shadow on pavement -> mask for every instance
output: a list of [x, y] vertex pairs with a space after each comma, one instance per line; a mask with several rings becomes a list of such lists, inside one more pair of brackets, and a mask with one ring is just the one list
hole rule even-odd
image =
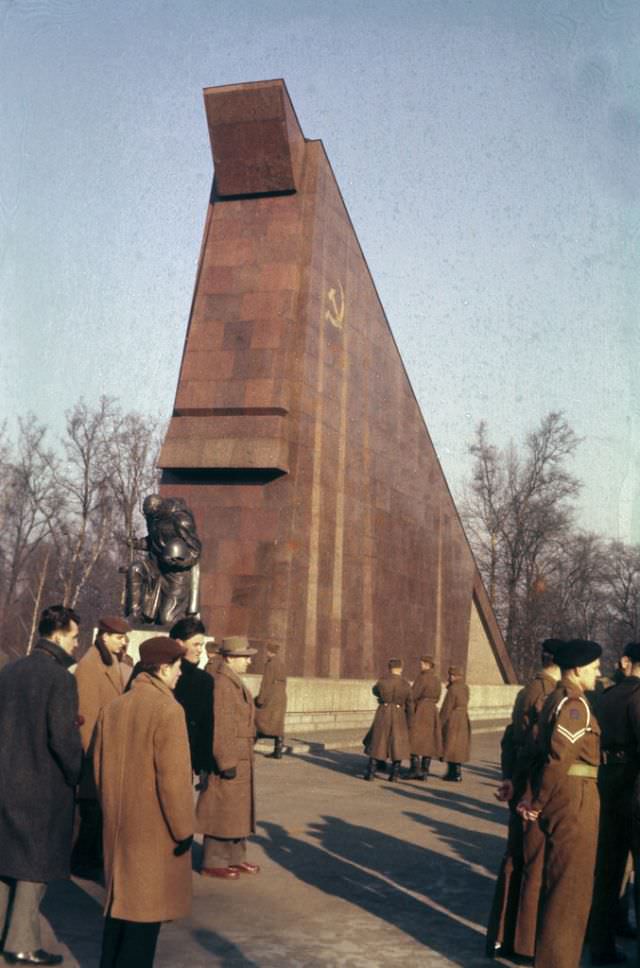
[[351, 775], [355, 778], [362, 778], [369, 759], [362, 754], [325, 750], [320, 747], [316, 750], [312, 749], [306, 754], [295, 754], [296, 759], [302, 760], [313, 765], [327, 768], [343, 775]]
[[[255, 837], [269, 857], [303, 881], [324, 892], [358, 906], [458, 965], [469, 966], [482, 954], [486, 908], [491, 898], [493, 881], [470, 868], [468, 864], [377, 830], [352, 824], [336, 817], [327, 816], [310, 827], [311, 835], [319, 841], [319, 847], [289, 835], [281, 825], [266, 822], [259, 824], [266, 835]], [[482, 851], [483, 835], [476, 832], [478, 850]]]
[[225, 966], [229, 968], [240, 968], [244, 966], [248, 968], [259, 968], [258, 963], [246, 957], [239, 948], [227, 939], [216, 933], [203, 928], [197, 928], [192, 933], [193, 937], [207, 953], [216, 956], [216, 965]]
[[459, 792], [459, 786], [445, 790], [429, 784], [422, 786], [402, 783], [387, 787], [394, 794], [418, 801], [426, 806], [432, 805], [452, 810], [464, 815], [505, 825], [508, 820], [508, 809], [496, 801], [486, 801], [471, 797]]
[[41, 909], [43, 915], [49, 922], [59, 942], [67, 946], [80, 966], [99, 964], [103, 929], [103, 918], [101, 904], [90, 896], [87, 892], [70, 880], [55, 882], [55, 889], [46, 892]]

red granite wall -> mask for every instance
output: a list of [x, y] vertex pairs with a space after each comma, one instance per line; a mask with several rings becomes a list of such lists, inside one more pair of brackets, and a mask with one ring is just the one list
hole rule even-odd
[[282, 81], [206, 90], [205, 100], [216, 165], [216, 180], [209, 211], [174, 412], [162, 451], [163, 493], [183, 496], [194, 511], [204, 546], [202, 565], [202, 614], [214, 635], [247, 634], [258, 644], [270, 637], [280, 641], [291, 675], [357, 678], [377, 675], [389, 657], [398, 655], [413, 663], [422, 652], [435, 652], [443, 670], [449, 662], [466, 663], [473, 590], [500, 669], [511, 680], [512, 670], [423, 419], [321, 142], [304, 141]]

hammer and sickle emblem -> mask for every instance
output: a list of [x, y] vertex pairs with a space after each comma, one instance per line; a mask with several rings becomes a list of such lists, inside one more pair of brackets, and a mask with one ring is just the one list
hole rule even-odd
[[329, 307], [325, 313], [325, 319], [329, 321], [335, 328], [342, 329], [345, 313], [345, 305], [344, 290], [341, 282], [338, 282], [339, 296], [339, 309], [338, 306], [338, 301], [336, 298], [336, 291], [333, 287], [328, 290], [326, 297]]

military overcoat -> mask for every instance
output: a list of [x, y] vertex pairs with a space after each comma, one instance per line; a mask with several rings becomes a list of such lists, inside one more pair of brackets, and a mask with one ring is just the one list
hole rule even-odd
[[79, 798], [96, 799], [97, 795], [93, 774], [93, 744], [95, 729], [100, 712], [105, 706], [123, 693], [124, 688], [118, 660], [114, 656], [111, 666], [105, 663], [97, 647], [93, 645], [88, 650], [77, 665], [75, 676], [77, 685], [80, 719], [80, 734], [84, 753], [82, 773], [78, 793]]
[[184, 712], [169, 687], [159, 679], [142, 671], [132, 683], [130, 690], [104, 708], [99, 716], [94, 746], [94, 769], [103, 814], [104, 830], [103, 839], [106, 892], [105, 911], [115, 918], [138, 922], [160, 922], [188, 916], [191, 906], [191, 855], [189, 851], [178, 858], [173, 854], [177, 843], [193, 834], [195, 827], [190, 756]]
[[282, 737], [284, 733], [284, 726], [287, 702], [286, 685], [286, 674], [284, 664], [278, 656], [273, 656], [266, 661], [262, 679], [260, 689], [255, 701], [256, 708], [255, 723], [257, 732], [268, 737]]
[[468, 713], [469, 695], [469, 687], [461, 681], [454, 681], [448, 685], [446, 696], [441, 709], [440, 718], [442, 728], [443, 748], [442, 756], [445, 761], [462, 764], [468, 761], [470, 757], [471, 727]]
[[440, 719], [437, 703], [441, 694], [442, 684], [438, 676], [432, 671], [421, 671], [412, 685], [411, 695], [413, 706], [413, 716], [410, 733], [411, 754], [422, 757], [437, 758], [442, 754], [442, 741]]
[[[200, 793], [196, 806], [197, 830], [212, 837], [238, 839], [246, 838], [255, 831], [255, 811], [253, 750], [255, 738], [254, 701], [251, 692], [225, 661], [214, 675], [214, 719], [213, 754], [217, 771], [209, 777], [208, 788]], [[236, 774], [233, 779], [224, 779], [219, 773], [235, 768]]]
[[47, 882], [69, 876], [74, 810], [75, 787], [79, 780], [82, 760], [82, 748], [78, 724], [78, 704], [76, 681], [68, 670], [74, 660], [55, 643], [41, 638], [31, 654], [5, 666], [0, 673], [0, 876], [35, 882]]
[[372, 725], [364, 741], [365, 751], [368, 756], [380, 760], [389, 760], [396, 762], [409, 758], [410, 754], [409, 728], [413, 714], [410, 683], [401, 676], [389, 674], [379, 679], [372, 690], [379, 703]]

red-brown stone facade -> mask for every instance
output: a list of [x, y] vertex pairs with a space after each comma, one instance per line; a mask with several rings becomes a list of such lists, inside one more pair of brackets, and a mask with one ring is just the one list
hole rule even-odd
[[323, 146], [320, 141], [305, 141], [282, 80], [206, 89], [205, 102], [216, 167], [174, 411], [161, 454], [162, 492], [185, 498], [195, 515], [203, 545], [201, 597], [203, 618], [214, 635], [246, 634], [258, 645], [271, 638], [279, 642], [290, 675], [350, 678], [376, 677], [390, 656], [402, 656], [414, 670], [420, 653], [434, 652], [443, 673], [449, 663], [466, 664], [472, 601], [478, 610], [502, 674], [508, 682], [513, 673], [455, 507]]

